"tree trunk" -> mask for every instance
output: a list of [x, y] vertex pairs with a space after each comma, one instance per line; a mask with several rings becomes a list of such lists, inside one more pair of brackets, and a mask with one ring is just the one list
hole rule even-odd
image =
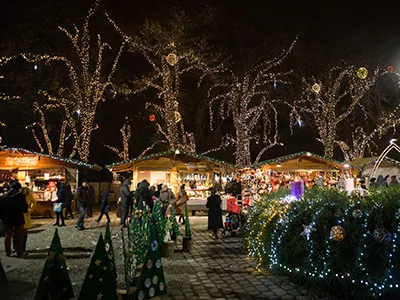
[[241, 127], [236, 127], [236, 151], [235, 155], [236, 163], [239, 168], [242, 168], [251, 166], [251, 159], [250, 142], [250, 138], [247, 133], [247, 129], [245, 128], [239, 128], [244, 126], [237, 125]]

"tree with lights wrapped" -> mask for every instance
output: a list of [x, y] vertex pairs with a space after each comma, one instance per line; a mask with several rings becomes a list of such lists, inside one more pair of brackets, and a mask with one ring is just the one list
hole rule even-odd
[[165, 141], [171, 149], [182, 149], [188, 152], [195, 152], [196, 148], [193, 133], [188, 133], [185, 129], [181, 114], [181, 85], [182, 77], [191, 72], [200, 73], [200, 82], [209, 74], [217, 72], [222, 69], [222, 66], [210, 67], [208, 63], [214, 60], [204, 39], [191, 36], [191, 21], [183, 12], [174, 12], [165, 23], [149, 20], [145, 21], [138, 34], [133, 37], [127, 36], [110, 17], [109, 20], [123, 37], [133, 52], [139, 52], [153, 69], [151, 73], [136, 81], [133, 89], [124, 88], [123, 92], [127, 94], [136, 94], [153, 88], [157, 93], [157, 97], [162, 100], [162, 104], [157, 104], [153, 102], [148, 102], [145, 107], [153, 109], [154, 113], [150, 117], [150, 121], [155, 122], [158, 133], [162, 136], [161, 141]]
[[[272, 147], [279, 144], [278, 127], [278, 112], [277, 107], [280, 101], [279, 99], [273, 99], [270, 88], [278, 83], [287, 83], [286, 76], [291, 72], [274, 72], [273, 69], [279, 66], [291, 52], [295, 44], [295, 40], [287, 50], [283, 50], [282, 54], [270, 60], [264, 61], [253, 68], [244, 72], [241, 76], [230, 71], [225, 82], [218, 82], [211, 87], [208, 92], [211, 131], [214, 127], [214, 106], [218, 107], [220, 117], [224, 120], [232, 116], [235, 132], [235, 136], [225, 136], [220, 147], [208, 151], [202, 154], [204, 154], [224, 148], [231, 144], [235, 145], [235, 159], [238, 167], [247, 167], [252, 165], [251, 150], [251, 141], [262, 142], [263, 147], [258, 154], [255, 161], [256, 164], [265, 152]], [[257, 134], [257, 128], [262, 124], [263, 129], [261, 134]]]
[[[319, 141], [323, 143], [325, 156], [329, 157], [333, 157], [333, 152], [338, 143], [343, 148], [343, 142], [338, 142], [338, 133], [339, 125], [350, 117], [353, 112], [359, 107], [364, 107], [368, 92], [375, 86], [379, 78], [388, 72], [377, 67], [371, 75], [365, 67], [357, 67], [353, 65], [335, 66], [324, 76], [318, 79], [314, 78], [310, 81], [303, 78], [303, 90], [301, 99], [294, 102], [291, 118], [292, 127], [296, 121], [301, 125], [301, 115], [303, 114], [309, 117], [315, 125], [319, 134]], [[356, 129], [354, 133], [358, 134], [362, 133], [360, 129]], [[361, 148], [364, 151], [366, 144]], [[358, 156], [361, 154], [354, 154]]]
[[[86, 17], [82, 28], [80, 30], [75, 24], [73, 33], [64, 28], [59, 27], [61, 31], [65, 33], [72, 45], [76, 55], [70, 57], [44, 54], [40, 55], [32, 54], [23, 54], [22, 57], [29, 62], [35, 63], [40, 62], [48, 63], [55, 62], [60, 62], [66, 66], [68, 74], [69, 85], [58, 89], [57, 94], [53, 96], [48, 92], [42, 90], [38, 92], [47, 98], [48, 102], [44, 107], [48, 109], [61, 109], [67, 119], [62, 124], [60, 135], [65, 137], [67, 128], [69, 130], [74, 140], [71, 158], [77, 154], [82, 161], [87, 162], [89, 158], [91, 139], [92, 132], [98, 128], [95, 119], [97, 109], [100, 102], [106, 100], [106, 92], [113, 89], [112, 79], [114, 75], [120, 57], [125, 45], [124, 41], [114, 59], [111, 69], [106, 74], [104, 63], [106, 50], [112, 47], [103, 41], [100, 35], [98, 35], [97, 42], [97, 50], [95, 56], [91, 44], [91, 36], [89, 28], [89, 22], [91, 18], [95, 13], [99, 5], [100, 0], [97, 0], [89, 11]], [[40, 125], [44, 134], [46, 127], [42, 118]], [[46, 140], [47, 147], [50, 152], [50, 143]]]
[[129, 159], [129, 147], [131, 136], [131, 126], [130, 126], [128, 117], [126, 117], [126, 121], [125, 123], [120, 130], [122, 137], [123, 142], [123, 146], [122, 150], [120, 150], [116, 147], [104, 144], [105, 147], [115, 152], [120, 159], [124, 161], [130, 160]]

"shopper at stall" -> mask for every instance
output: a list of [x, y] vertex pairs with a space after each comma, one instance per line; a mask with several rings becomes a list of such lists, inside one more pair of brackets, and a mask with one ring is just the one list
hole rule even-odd
[[101, 203], [100, 214], [98, 218], [95, 222], [99, 223], [104, 215], [105, 215], [107, 219], [107, 223], [111, 223], [109, 215], [110, 207], [108, 199], [109, 195], [109, 191], [106, 189], [102, 191], [102, 201]]
[[25, 197], [21, 192], [21, 184], [16, 180], [11, 183], [11, 188], [8, 193], [4, 194], [0, 199], [0, 218], [3, 222], [6, 228], [5, 233], [5, 237], [4, 241], [6, 254], [7, 256], [11, 256], [11, 245], [12, 237], [15, 236], [15, 246], [17, 254], [17, 257], [22, 257], [23, 253], [23, 247], [24, 225], [24, 215], [28, 210], [28, 205], [26, 201]]
[[73, 196], [72, 192], [71, 187], [68, 181], [66, 181], [64, 186], [65, 194], [65, 201], [64, 205], [65, 211], [65, 217], [63, 218], [67, 219], [69, 216], [72, 220], [74, 218], [72, 210], [72, 204]]
[[185, 184], [183, 184], [180, 188], [177, 198], [175, 202], [175, 210], [176, 214], [179, 214], [179, 217], [178, 222], [181, 222], [181, 224], [185, 224], [185, 212], [184, 210], [186, 202], [189, 200], [188, 196], [185, 190]]
[[136, 204], [138, 209], [143, 210], [147, 209], [151, 212], [153, 208], [154, 204], [153, 197], [152, 199], [153, 193], [150, 189], [149, 190], [150, 185], [148, 181], [145, 178], [139, 185], [136, 194], [136, 199], [137, 203]]
[[84, 226], [84, 219], [92, 202], [93, 202], [94, 197], [94, 193], [93, 189], [89, 186], [87, 179], [83, 180], [82, 185], [78, 188], [76, 196], [77, 198], [77, 203], [80, 215], [77, 221], [76, 229], [81, 230], [85, 229]]
[[[23, 247], [23, 251], [24, 255], [27, 254], [26, 247], [28, 235], [28, 229], [32, 228], [31, 214], [34, 209], [36, 205], [36, 200], [32, 192], [29, 188], [28, 186], [23, 186], [21, 189], [21, 193], [24, 195], [28, 206], [28, 210], [24, 215], [24, 226]], [[16, 241], [14, 238], [14, 248], [16, 251]]]
[[120, 189], [120, 204], [122, 212], [120, 224], [121, 226], [126, 227], [126, 221], [128, 217], [129, 207], [129, 205], [133, 202], [132, 197], [132, 195], [130, 191], [131, 179], [126, 179]]
[[95, 202], [95, 195], [93, 187], [87, 182], [87, 185], [90, 191], [90, 198], [89, 205], [87, 211], [87, 217], [89, 218], [93, 217], [93, 206]]
[[161, 201], [162, 207], [162, 212], [164, 216], [166, 212], [169, 204], [170, 204], [170, 202], [175, 200], [175, 196], [171, 189], [169, 189], [167, 185], [163, 185], [162, 189], [160, 193], [159, 200]]
[[57, 204], [54, 207], [54, 211], [56, 214], [56, 223], [52, 226], [60, 226], [58, 227], [65, 226], [65, 224], [64, 217], [62, 208], [64, 207], [66, 200], [65, 185], [66, 184], [62, 182], [58, 182], [57, 185], [57, 200], [53, 202]]
[[221, 205], [221, 201], [222, 203], [220, 196], [216, 194], [216, 190], [213, 186], [211, 189], [210, 187], [211, 196], [207, 198], [207, 200], [206, 207], [209, 209], [208, 214], [208, 230], [212, 230], [213, 234], [212, 233], [213, 238], [218, 238], [218, 237], [217, 233], [220, 228], [223, 228], [222, 212]]
[[389, 187], [399, 186], [399, 182], [396, 177], [396, 175], [392, 175], [391, 178], [391, 180], [389, 184]]

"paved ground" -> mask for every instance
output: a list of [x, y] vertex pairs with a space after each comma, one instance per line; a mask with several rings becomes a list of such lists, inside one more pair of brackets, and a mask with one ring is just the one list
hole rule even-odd
[[[207, 222], [207, 217], [190, 217], [193, 237], [193, 253], [184, 253], [180, 251], [181, 245], [181, 239], [173, 256], [163, 259], [164, 270], [167, 281], [168, 295], [167, 299], [183, 300], [188, 299], [295, 299], [300, 300], [317, 299], [304, 289], [293, 284], [284, 278], [280, 278], [267, 273], [261, 273], [255, 270], [253, 262], [246, 258], [246, 252], [243, 246], [241, 237], [228, 237], [214, 241], [206, 230]], [[41, 273], [45, 257], [52, 238], [54, 219], [34, 220], [35, 227], [31, 230], [28, 242], [29, 255], [23, 260], [29, 263], [22, 264], [18, 269], [9, 271], [7, 275], [12, 284], [13, 291], [17, 300], [33, 299], [36, 285]], [[93, 250], [100, 232], [105, 231], [105, 223], [99, 225], [94, 222], [95, 218], [90, 218], [86, 224], [87, 230], [79, 232], [74, 228], [74, 220], [67, 221], [67, 227], [60, 228], [59, 232], [67, 261], [69, 271], [75, 294], [78, 295]], [[122, 286], [123, 275], [122, 262], [121, 234], [118, 224], [119, 219], [112, 215], [112, 232], [117, 264], [119, 285]], [[0, 239], [0, 255], [4, 253], [3, 239]], [[185, 231], [182, 226], [181, 231]]]

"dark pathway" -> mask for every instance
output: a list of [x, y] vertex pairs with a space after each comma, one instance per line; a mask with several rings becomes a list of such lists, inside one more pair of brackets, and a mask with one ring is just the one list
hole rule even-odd
[[193, 251], [189, 253], [177, 253], [172, 257], [164, 260], [165, 270], [169, 292], [169, 299], [181, 300], [192, 299], [224, 299], [228, 300], [243, 299], [295, 299], [299, 300], [318, 299], [303, 288], [295, 285], [287, 280], [270, 274], [257, 272], [254, 268], [254, 263], [246, 257], [246, 252], [241, 237], [227, 237], [223, 239], [213, 240], [209, 232], [205, 231], [207, 219], [203, 217], [192, 217]]

